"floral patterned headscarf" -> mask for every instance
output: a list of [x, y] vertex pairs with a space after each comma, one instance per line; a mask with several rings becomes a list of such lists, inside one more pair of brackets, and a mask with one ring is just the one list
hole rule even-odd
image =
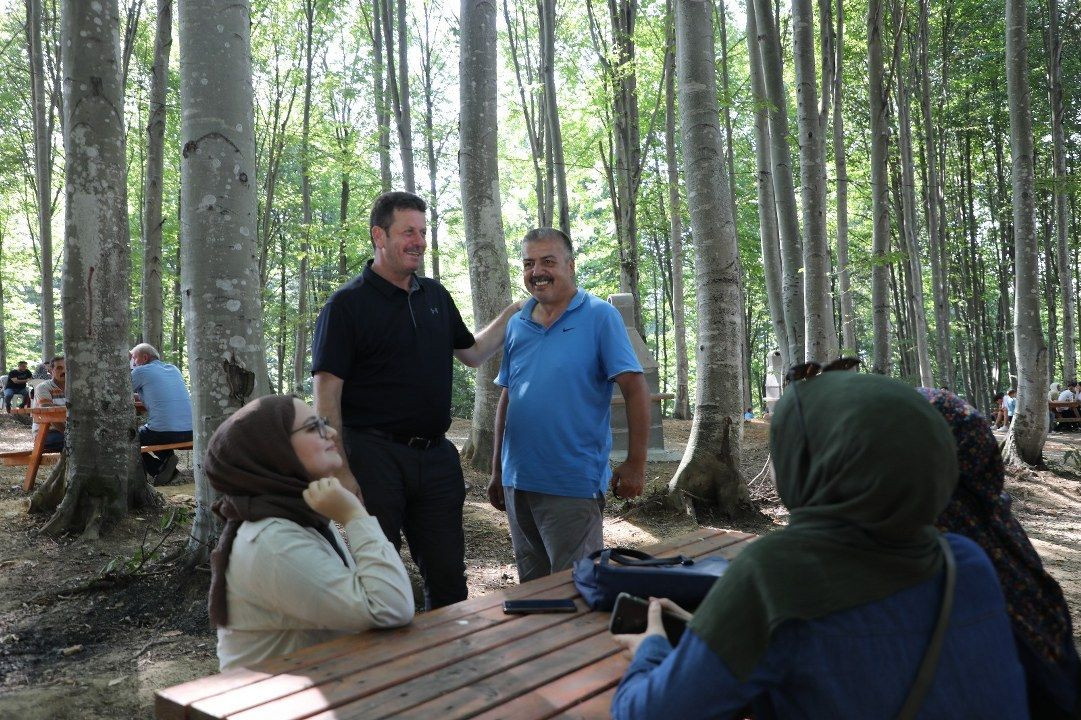
[[[943, 416], [953, 432], [958, 454], [959, 480], [951, 500], [936, 522], [940, 530], [964, 535], [978, 543], [990, 558], [1001, 583], [1015, 637], [1028, 653], [1021, 651], [1023, 664], [1034, 659], [1043, 664], [1043, 679], [1063, 674], [1076, 676], [1078, 664], [1077, 653], [1073, 645], [1069, 611], [1059, 584], [1048, 574], [1023, 528], [1012, 514], [1010, 497], [1004, 490], [1004, 465], [997, 443], [985, 417], [951, 392], [920, 387], [920, 391]], [[1030, 676], [1030, 693], [1032, 689], [1031, 668], [1025, 667]], [[1043, 690], [1056, 694], [1052, 688]]]

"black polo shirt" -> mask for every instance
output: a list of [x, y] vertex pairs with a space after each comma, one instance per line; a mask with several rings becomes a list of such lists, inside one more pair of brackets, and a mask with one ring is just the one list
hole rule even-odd
[[435, 280], [414, 276], [410, 293], [392, 284], [373, 271], [370, 259], [362, 274], [335, 292], [321, 311], [314, 330], [312, 373], [325, 371], [344, 380], [341, 403], [343, 426], [358, 428], [372, 428], [408, 436], [438, 437], [446, 432], [450, 424], [453, 350], [471, 347], [476, 342], [446, 289]]

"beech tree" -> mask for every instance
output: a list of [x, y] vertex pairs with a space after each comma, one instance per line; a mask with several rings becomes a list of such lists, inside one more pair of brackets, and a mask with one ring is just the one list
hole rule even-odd
[[871, 141], [872, 229], [873, 233], [871, 294], [873, 333], [872, 371], [888, 376], [891, 365], [889, 335], [889, 260], [890, 228], [887, 161], [889, 128], [887, 114], [886, 89], [883, 82], [882, 39], [885, 7], [883, 0], [870, 0], [867, 18], [868, 56], [868, 83]]
[[27, 23], [26, 29], [31, 85], [34, 150], [34, 184], [37, 212], [37, 231], [40, 248], [41, 286], [41, 318], [42, 362], [48, 362], [55, 354], [55, 322], [52, 227], [52, 155], [53, 115], [51, 111], [52, 104], [45, 90], [45, 73], [42, 40], [42, 13], [41, 0], [26, 0]]
[[1008, 431], [1003, 453], [1008, 462], [1015, 464], [1042, 465], [1042, 450], [1048, 427], [1048, 415], [1044, 392], [1048, 384], [1047, 346], [1041, 322], [1038, 241], [1035, 224], [1035, 202], [1033, 142], [1028, 71], [1027, 9], [1024, 0], [1006, 0], [1006, 74], [1010, 124], [1012, 193], [1015, 272], [1014, 338], [1018, 369], [1017, 408]]
[[253, 386], [257, 370], [266, 366], [256, 240], [256, 163], [250, 41], [250, 10], [247, 0], [184, 0], [179, 6], [181, 101], [181, 190], [184, 201], [181, 208], [182, 288], [193, 407], [194, 451], [192, 455], [196, 486], [196, 511], [188, 548], [190, 563], [203, 561], [217, 540], [221, 528], [210, 508], [217, 495], [208, 483], [202, 463], [208, 441], [221, 422], [251, 398], [268, 390]]
[[[497, 64], [496, 7], [490, 0], [461, 0], [460, 121], [459, 173], [461, 178], [462, 210], [466, 238], [475, 325], [482, 327], [498, 315], [511, 301], [506, 247], [504, 237], [497, 157], [498, 126], [497, 97]], [[463, 452], [463, 458], [473, 467], [484, 472], [490, 471], [494, 442], [495, 411], [500, 393], [494, 382], [498, 373], [500, 358], [498, 354], [477, 368], [475, 400], [470, 438]]]
[[739, 471], [744, 373], [741, 350], [744, 335], [741, 278], [736, 229], [724, 160], [724, 141], [719, 121], [711, 4], [705, 0], [676, 0], [676, 57], [681, 133], [691, 226], [695, 240], [698, 323], [697, 382], [694, 419], [685, 454], [669, 486], [669, 498], [690, 511], [716, 511], [729, 518], [752, 511], [746, 484]]
[[169, 62], [172, 40], [172, 0], [158, 0], [153, 63], [148, 101], [147, 146], [143, 206], [143, 268], [141, 288], [142, 300], [142, 339], [157, 348], [161, 348], [163, 339], [162, 230], [164, 222], [162, 206], [163, 190], [164, 142], [167, 113], [166, 99], [169, 73]]
[[97, 538], [103, 523], [124, 516], [135, 492], [145, 488], [145, 482], [132, 477], [136, 432], [131, 380], [127, 365], [130, 285], [130, 241], [127, 218], [126, 147], [120, 55], [119, 17], [116, 0], [88, 3], [65, 0], [61, 12], [61, 58], [66, 116], [64, 126], [66, 206], [65, 227], [65, 265], [62, 280], [62, 303], [64, 314], [64, 342], [67, 370], [66, 395], [69, 412], [66, 441], [66, 492], [43, 531], [53, 535], [79, 528], [87, 538]]

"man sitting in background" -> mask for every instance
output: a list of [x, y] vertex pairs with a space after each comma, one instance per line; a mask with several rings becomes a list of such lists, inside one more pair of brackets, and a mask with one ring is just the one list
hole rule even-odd
[[[149, 445], [179, 443], [192, 440], [192, 417], [190, 397], [182, 376], [175, 366], [163, 362], [157, 350], [151, 344], [141, 343], [130, 350], [133, 390], [147, 408], [148, 420], [138, 431], [141, 445]], [[172, 483], [177, 476], [177, 457], [171, 449], [152, 453], [142, 453], [143, 468], [153, 480], [154, 486]]]
[[30, 402], [27, 381], [31, 379], [32, 375], [28, 368], [26, 361], [20, 361], [15, 368], [8, 371], [3, 389], [3, 401], [6, 412], [10, 413], [12, 400], [17, 395], [21, 397], [19, 408], [25, 408]]
[[[63, 356], [55, 356], [50, 363], [51, 378], [39, 384], [35, 389], [32, 407], [43, 407], [62, 406], [66, 405], [66, 364]], [[63, 448], [66, 423], [51, 423], [47, 432], [43, 451], [48, 452], [60, 452]], [[39, 426], [35, 423], [32, 428], [33, 434], [36, 439]]]

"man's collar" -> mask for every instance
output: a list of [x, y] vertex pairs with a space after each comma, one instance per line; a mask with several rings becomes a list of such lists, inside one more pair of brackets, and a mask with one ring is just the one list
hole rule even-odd
[[[571, 299], [567, 307], [561, 314], [553, 324], [553, 326], [564, 317], [581, 306], [586, 301], [587, 295], [586, 291], [577, 286], [575, 294]], [[532, 295], [523, 305], [520, 314], [522, 318], [536, 324], [532, 319], [532, 313], [538, 302]]]
[[[395, 285], [376, 272], [373, 267], [374, 259], [369, 259], [366, 263], [362, 275], [363, 280], [366, 284], [370, 283], [382, 294], [389, 298], [393, 297], [396, 292], [406, 292], [403, 289]], [[410, 293], [423, 289], [415, 273], [411, 273]]]

